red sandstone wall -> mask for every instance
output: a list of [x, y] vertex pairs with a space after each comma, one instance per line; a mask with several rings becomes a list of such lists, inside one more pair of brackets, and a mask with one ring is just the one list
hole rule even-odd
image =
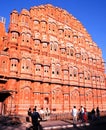
[[7, 108], [7, 112], [12, 112], [22, 114], [26, 114], [29, 107], [33, 107], [36, 105], [38, 106], [38, 110], [42, 107], [46, 108], [47, 107], [53, 112], [68, 112], [72, 109], [73, 105], [76, 105], [78, 109], [82, 105], [86, 107], [90, 111], [94, 107], [100, 106], [100, 109], [106, 110], [106, 100], [105, 102], [106, 95], [105, 70], [104, 66], [104, 62], [102, 58], [102, 52], [98, 46], [93, 42], [91, 37], [81, 23], [73, 16], [66, 11], [58, 8], [51, 5], [37, 6], [33, 7], [29, 10], [23, 9], [20, 14], [15, 10], [11, 13], [10, 18], [10, 23], [9, 27], [8, 38], [6, 36], [5, 40], [1, 42], [7, 43], [7, 48], [2, 52], [0, 56], [1, 60], [1, 68], [0, 73], [2, 76], [6, 73], [7, 82], [4, 83], [5, 89], [14, 90], [12, 93], [12, 97], [10, 97], [6, 100]]

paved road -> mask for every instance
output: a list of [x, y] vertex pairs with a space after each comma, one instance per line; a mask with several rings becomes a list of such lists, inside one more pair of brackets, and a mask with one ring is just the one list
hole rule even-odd
[[[61, 120], [55, 121], [49, 121], [41, 122], [42, 129], [39, 130], [106, 130], [106, 118], [98, 121], [97, 121], [84, 124], [85, 123], [79, 123], [75, 126], [74, 127], [71, 120], [59, 121]], [[0, 123], [0, 130], [30, 130], [28, 129], [31, 125], [31, 123], [27, 123], [28, 122], [24, 123], [20, 124], [22, 125], [11, 126], [1, 125]]]
[[[103, 124], [90, 125], [90, 126], [77, 127], [67, 128], [63, 130], [66, 130], [106, 130], [106, 123], [101, 123]], [[62, 130], [64, 129], [60, 129]]]

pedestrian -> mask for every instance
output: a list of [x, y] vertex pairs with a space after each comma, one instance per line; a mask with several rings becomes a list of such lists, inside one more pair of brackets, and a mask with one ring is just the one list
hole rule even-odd
[[93, 108], [91, 112], [91, 117], [93, 122], [95, 119], [95, 109]]
[[84, 108], [84, 112], [83, 116], [84, 122], [87, 122], [88, 120], [88, 116], [86, 108]]
[[98, 106], [96, 109], [96, 114], [98, 121], [100, 118], [100, 111]]
[[48, 120], [50, 113], [50, 112], [49, 108], [46, 108], [45, 112], [45, 116], [47, 120]]
[[79, 108], [78, 113], [78, 120], [80, 123], [81, 119], [81, 110]]
[[39, 113], [43, 120], [44, 120], [45, 116], [44, 110], [43, 107], [42, 107], [39, 112]]
[[29, 108], [28, 111], [28, 116], [31, 116], [32, 110], [31, 112], [31, 108]]
[[73, 124], [76, 124], [77, 122], [78, 110], [77, 111], [76, 106], [74, 106], [72, 110], [72, 112]]
[[81, 121], [84, 122], [84, 117], [83, 119], [84, 115], [84, 107], [82, 105], [80, 109], [81, 113], [80, 111], [81, 115]]
[[37, 112], [37, 106], [35, 105], [34, 110], [35, 108]]
[[35, 108], [34, 107], [33, 112], [31, 115], [32, 120], [33, 130], [38, 130], [38, 128], [40, 125], [40, 124], [39, 121], [40, 123], [39, 119], [42, 120], [42, 118], [41, 118], [39, 113], [37, 112]]
[[28, 116], [26, 117], [26, 121], [29, 122], [31, 121], [31, 117], [32, 111], [30, 107], [27, 112]]

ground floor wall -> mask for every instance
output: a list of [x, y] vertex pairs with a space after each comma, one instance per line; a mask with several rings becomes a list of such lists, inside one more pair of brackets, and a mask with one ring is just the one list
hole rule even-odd
[[106, 111], [106, 90], [101, 88], [89, 88], [84, 86], [66, 85], [54, 83], [45, 83], [38, 81], [34, 82], [26, 80], [20, 80], [18, 81], [14, 79], [10, 79], [7, 83], [6, 86], [8, 90], [14, 90], [11, 96], [6, 99], [4, 103], [5, 105], [5, 109], [6, 113], [22, 114], [25, 115], [27, 114], [27, 111], [29, 107], [34, 108], [32, 107], [37, 106], [37, 110], [39, 111], [43, 106], [44, 109], [49, 108], [49, 110], [53, 113], [58, 113], [69, 112], [72, 110], [73, 106], [76, 106], [78, 110], [79, 109], [81, 105], [82, 106], [86, 107], [88, 111], [92, 111], [90, 110], [94, 107], [95, 109], [98, 105], [101, 111]]

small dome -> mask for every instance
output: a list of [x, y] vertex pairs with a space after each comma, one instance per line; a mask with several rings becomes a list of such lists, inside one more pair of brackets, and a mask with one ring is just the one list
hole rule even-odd
[[21, 14], [22, 14], [30, 16], [30, 14], [28, 10], [26, 9], [22, 9]]
[[14, 9], [11, 14], [14, 13], [18, 14], [18, 11], [15, 9]]

